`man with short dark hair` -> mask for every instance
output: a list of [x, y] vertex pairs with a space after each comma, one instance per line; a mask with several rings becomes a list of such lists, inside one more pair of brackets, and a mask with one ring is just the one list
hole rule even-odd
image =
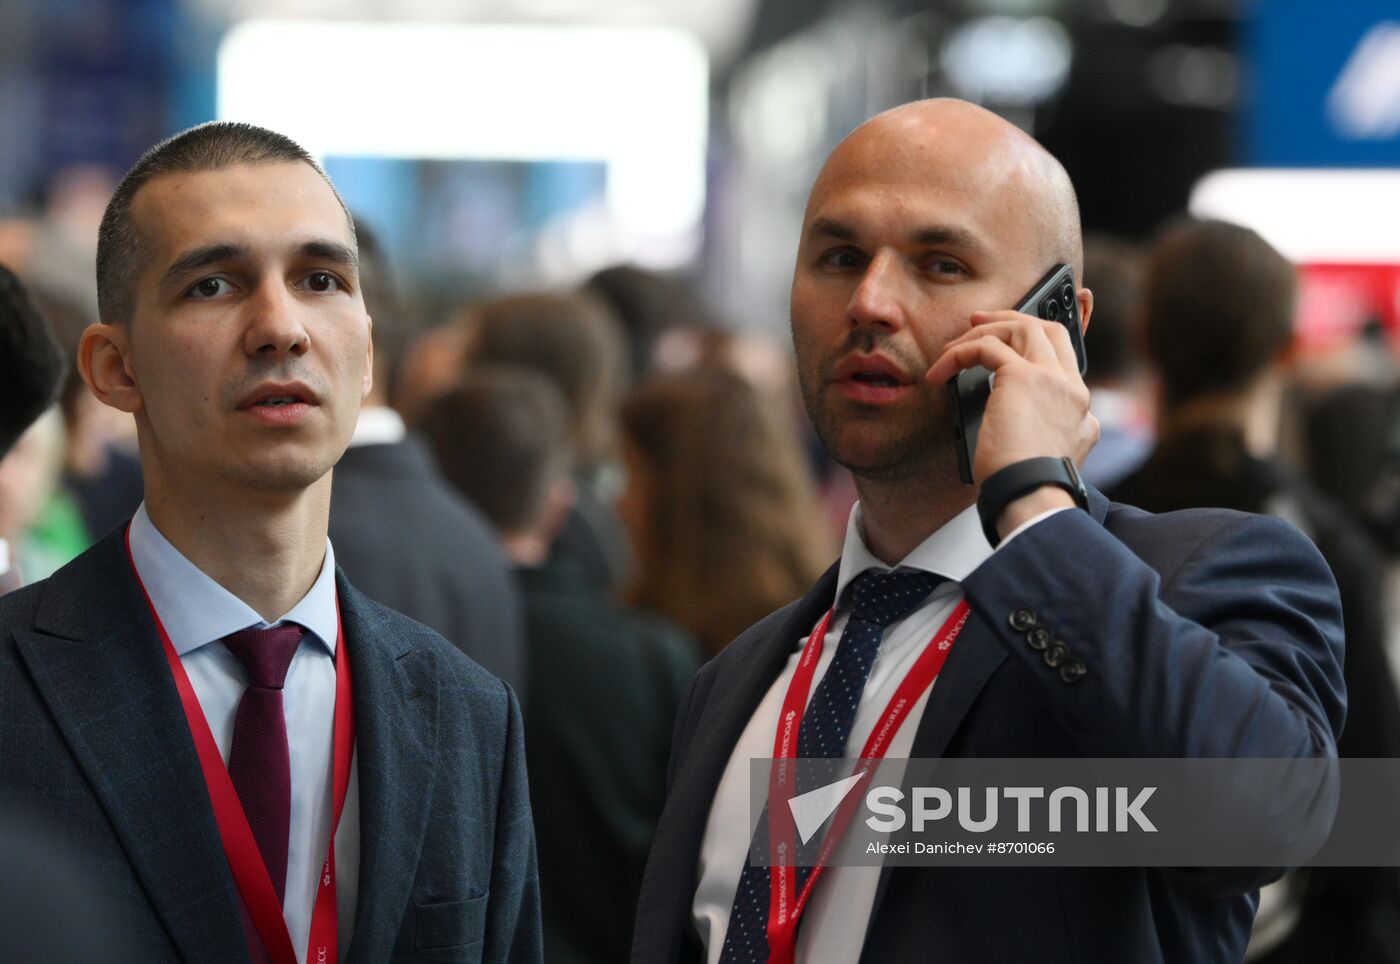
[[[46, 323], [18, 278], [5, 265], [0, 265], [0, 460], [4, 457], [29, 427], [55, 400], [64, 372], [63, 360]], [[0, 538], [0, 596], [19, 587], [20, 579], [7, 540]]]
[[[794, 271], [790, 318], [804, 400], [828, 452], [852, 471], [860, 493], [840, 559], [805, 597], [756, 624], [700, 671], [677, 719], [667, 800], [648, 866], [633, 945], [633, 962], [860, 961], [1221, 962], [1241, 959], [1255, 908], [1253, 889], [1280, 872], [1166, 868], [835, 866], [813, 876], [804, 904], [781, 875], [748, 860], [752, 848], [779, 847], [750, 806], [751, 759], [857, 757], [870, 742], [891, 758], [990, 757], [1334, 757], [1344, 711], [1340, 609], [1327, 567], [1301, 533], [1276, 520], [1212, 510], [1158, 517], [1109, 502], [1079, 482], [1076, 469], [1098, 433], [1067, 329], [1008, 309], [1060, 262], [1082, 273], [1079, 217], [1069, 175], [1035, 140], [986, 110], [954, 99], [904, 104], [861, 125], [832, 152], [810, 193]], [[968, 486], [960, 478], [945, 384], [960, 370], [980, 365], [995, 371]], [[1082, 286], [1075, 293], [1087, 324], [1093, 296]]]
[[531, 796], [537, 820], [546, 961], [574, 964], [611, 964], [626, 957], [647, 850], [661, 810], [667, 742], [677, 706], [699, 661], [695, 644], [659, 617], [622, 607], [597, 588], [574, 561], [549, 552], [568, 513], [572, 493], [567, 408], [559, 390], [544, 376], [527, 368], [484, 367], [429, 407], [420, 423], [449, 479], [490, 517], [515, 563], [526, 603], [530, 675], [536, 694], [526, 709]]
[[584, 295], [530, 292], [493, 299], [472, 309], [467, 371], [478, 365], [514, 365], [537, 371], [554, 381], [567, 403], [569, 432], [576, 484], [574, 508], [553, 545], [553, 554], [576, 562], [582, 572], [599, 587], [613, 592], [624, 579], [629, 560], [625, 534], [611, 504], [609, 465], [616, 455], [617, 412], [627, 380], [625, 347], [618, 322], [604, 307]]
[[353, 222], [321, 169], [290, 139], [246, 124], [214, 123], [191, 129], [151, 149], [122, 181], [103, 220], [97, 257], [101, 322], [84, 332], [77, 361], [91, 392], [137, 420], [146, 499], [133, 520], [50, 578], [0, 600], [0, 794], [16, 805], [37, 809], [61, 802], [67, 826], [122, 894], [121, 927], [143, 960], [229, 961], [422, 960], [538, 961], [538, 903], [518, 708], [510, 690], [429, 630], [367, 600], [337, 572], [327, 530], [331, 477], [371, 383], [370, 322], [360, 294]]

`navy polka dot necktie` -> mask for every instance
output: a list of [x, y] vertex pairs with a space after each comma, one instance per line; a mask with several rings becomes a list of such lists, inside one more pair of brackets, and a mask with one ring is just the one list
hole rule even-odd
[[[884, 571], [872, 568], [860, 573], [850, 584], [852, 611], [833, 658], [804, 713], [798, 735], [798, 758], [835, 760], [843, 758], [864, 685], [870, 673], [886, 627], [900, 620], [918, 607], [941, 580], [937, 575], [915, 570]], [[753, 865], [746, 859], [734, 900], [720, 960], [722, 964], [760, 964], [768, 959], [767, 928], [769, 905], [769, 868]], [[798, 848], [795, 880], [799, 893], [810, 872], [810, 866], [821, 846], [821, 834]], [[837, 779], [834, 763], [829, 774], [807, 764], [798, 771], [797, 795]], [[753, 846], [767, 846], [767, 814], [765, 810], [755, 831]]]

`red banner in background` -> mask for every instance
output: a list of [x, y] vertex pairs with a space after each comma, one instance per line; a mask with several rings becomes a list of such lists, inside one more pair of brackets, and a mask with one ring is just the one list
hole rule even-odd
[[1297, 329], [1304, 352], [1324, 351], [1349, 343], [1369, 321], [1378, 320], [1390, 337], [1392, 347], [1400, 343], [1400, 265], [1382, 264], [1307, 264], [1301, 266]]

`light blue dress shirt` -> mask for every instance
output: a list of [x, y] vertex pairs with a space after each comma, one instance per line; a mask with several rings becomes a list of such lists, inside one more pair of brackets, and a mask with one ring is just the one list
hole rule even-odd
[[[283, 691], [291, 764], [291, 805], [284, 917], [299, 961], [305, 962], [315, 892], [331, 829], [332, 788], [331, 783], [336, 648], [338, 623], [333, 550], [328, 539], [320, 573], [310, 590], [285, 616], [271, 624], [183, 556], [154, 526], [143, 502], [129, 526], [130, 546], [135, 566], [197, 696], [219, 751], [227, 764], [237, 707], [248, 681], [243, 667], [221, 640], [239, 630], [292, 622], [308, 630], [289, 667]], [[342, 959], [352, 934], [359, 861], [359, 814], [357, 762], [352, 761], [350, 780], [336, 842], [336, 871], [339, 944]]]

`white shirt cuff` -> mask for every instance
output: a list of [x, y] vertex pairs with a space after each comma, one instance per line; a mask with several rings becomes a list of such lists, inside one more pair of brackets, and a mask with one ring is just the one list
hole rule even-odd
[[1061, 506], [1041, 513], [1024, 522], [1001, 540], [993, 551], [997, 551], [1004, 547], [1020, 534], [1049, 517], [1063, 511], [1077, 510], [1079, 506]]

